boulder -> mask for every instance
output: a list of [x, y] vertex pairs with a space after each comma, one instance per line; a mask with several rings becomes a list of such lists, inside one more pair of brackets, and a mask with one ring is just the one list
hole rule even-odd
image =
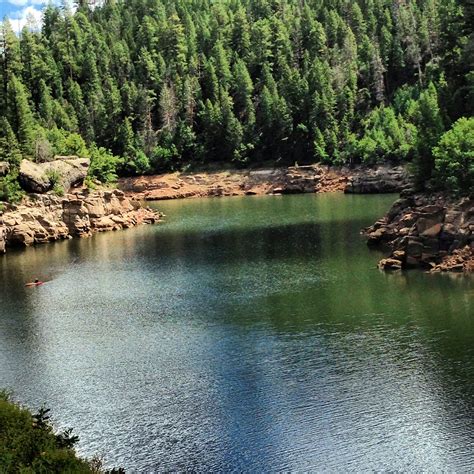
[[4, 176], [9, 172], [10, 168], [10, 166], [8, 162], [4, 161], [0, 161], [0, 176]]
[[28, 192], [39, 193], [44, 193], [48, 191], [52, 188], [52, 185], [44, 170], [40, 165], [25, 159], [20, 163], [19, 177], [19, 181], [23, 189]]
[[71, 188], [82, 184], [87, 175], [90, 164], [90, 160], [87, 158], [75, 158], [73, 159], [61, 159], [39, 165], [42, 166], [46, 174], [55, 173], [59, 174], [59, 183], [67, 193]]
[[[416, 194], [406, 194], [407, 202], [400, 200], [395, 203], [387, 214], [385, 218], [381, 219], [365, 230], [368, 245], [386, 244], [392, 252], [388, 260], [400, 260], [402, 268], [423, 267], [430, 267], [438, 271], [460, 271], [461, 266], [465, 272], [474, 272], [474, 255], [470, 249], [474, 249], [474, 201], [470, 198], [463, 198], [457, 201], [450, 196], [441, 193], [433, 194]], [[396, 263], [383, 260], [380, 265], [381, 268], [389, 268]]]
[[11, 229], [9, 237], [9, 244], [15, 246], [27, 246], [32, 245], [35, 241], [35, 236], [34, 231], [29, 225], [25, 224], [19, 224]]
[[432, 238], [435, 237], [439, 235], [442, 229], [442, 225], [439, 223], [437, 223], [425, 230], [421, 235], [424, 237]]
[[5, 238], [6, 230], [4, 226], [0, 224], [0, 254], [4, 254], [6, 251], [6, 240]]
[[84, 202], [86, 208], [88, 213], [91, 218], [98, 218], [102, 217], [106, 214], [106, 210], [104, 204], [104, 200], [98, 197], [88, 197]]
[[402, 262], [399, 260], [392, 258], [388, 258], [380, 261], [378, 265], [379, 268], [385, 270], [401, 270], [402, 266]]
[[420, 240], [416, 240], [413, 238], [409, 238], [406, 248], [406, 253], [408, 257], [416, 258], [420, 258], [423, 252], [423, 244]]
[[56, 175], [58, 179], [58, 184], [62, 186], [66, 192], [72, 187], [82, 184], [87, 174], [90, 163], [89, 158], [76, 158], [72, 159], [61, 159], [39, 164], [23, 159], [20, 165], [19, 180], [21, 185], [25, 191], [35, 193], [44, 193], [52, 189], [53, 184], [51, 177]]

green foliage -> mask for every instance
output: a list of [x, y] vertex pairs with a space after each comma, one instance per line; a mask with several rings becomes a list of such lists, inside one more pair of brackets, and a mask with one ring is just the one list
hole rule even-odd
[[134, 0], [104, 3], [91, 11], [84, 1], [75, 14], [51, 5], [45, 9], [43, 30], [31, 31], [27, 28], [17, 37], [7, 20], [1, 24], [3, 45], [0, 51], [0, 126], [0, 151], [10, 162], [19, 162], [20, 154], [43, 160], [52, 155], [95, 155], [91, 179], [113, 180], [116, 174], [137, 174], [174, 169], [198, 163], [229, 162], [252, 165], [262, 161], [343, 163], [414, 160], [420, 185], [431, 176], [434, 165], [432, 150], [449, 124], [474, 112], [474, 26], [471, 2], [450, 0], [403, 0], [370, 0], [339, 1], [331, 0], [219, 0], [209, 1], [167, 0]]
[[89, 153], [84, 139], [78, 134], [69, 132], [59, 128], [55, 127], [46, 131], [45, 135], [52, 147], [54, 155], [67, 156], [73, 155], [81, 157], [88, 157]]
[[419, 187], [423, 187], [424, 183], [430, 180], [434, 166], [434, 158], [432, 152], [433, 147], [437, 144], [440, 137], [445, 130], [441, 111], [439, 106], [438, 93], [434, 84], [430, 83], [428, 88], [421, 93], [418, 101], [415, 105], [413, 114], [415, 123], [420, 131], [419, 135], [415, 165], [415, 176]]
[[17, 166], [20, 164], [22, 157], [16, 137], [8, 121], [5, 117], [0, 117], [0, 160], [7, 161], [10, 165]]
[[355, 156], [360, 158], [364, 163], [372, 164], [389, 160], [396, 161], [404, 160], [413, 156], [417, 141], [417, 130], [415, 126], [406, 122], [401, 115], [396, 116], [394, 110], [389, 107], [375, 108], [363, 123], [364, 133], [361, 139], [355, 144], [354, 151]]
[[46, 172], [46, 177], [48, 178], [52, 188], [53, 193], [57, 195], [58, 196], [64, 196], [65, 192], [64, 187], [62, 184], [62, 177], [60, 173], [56, 170], [52, 169]]
[[28, 472], [64, 472], [87, 473], [97, 472], [88, 462], [77, 457], [73, 449], [78, 439], [70, 429], [56, 435], [49, 421], [49, 410], [42, 408], [36, 415], [32, 415], [28, 410], [11, 402], [9, 394], [3, 391], [0, 395], [0, 471], [5, 473]]
[[116, 171], [121, 163], [120, 159], [102, 147], [98, 148], [94, 146], [90, 151], [90, 158], [91, 160], [88, 175], [89, 180], [95, 179], [105, 184], [114, 183], [117, 179]]
[[169, 147], [166, 147], [159, 145], [154, 148], [150, 162], [150, 165], [153, 170], [158, 172], [173, 169], [173, 163], [174, 159], [178, 156], [178, 152], [174, 144], [170, 144]]
[[438, 186], [446, 190], [461, 193], [472, 193], [474, 189], [474, 118], [460, 118], [453, 126], [450, 130], [443, 134], [437, 146], [434, 148], [433, 153], [435, 160], [435, 181]]
[[120, 168], [125, 174], [130, 175], [141, 175], [147, 173], [150, 169], [150, 162], [146, 154], [143, 151], [139, 150], [132, 154], [127, 154], [124, 160], [122, 160]]
[[0, 178], [0, 201], [4, 201], [15, 204], [21, 201], [25, 194], [19, 184], [18, 179], [18, 173], [15, 171], [9, 173], [5, 176]]

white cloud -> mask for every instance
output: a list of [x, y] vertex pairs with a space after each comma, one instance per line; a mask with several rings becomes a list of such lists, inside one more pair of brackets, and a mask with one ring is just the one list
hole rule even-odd
[[16, 6], [25, 6], [30, 4], [33, 5], [44, 5], [50, 3], [50, 0], [8, 0], [9, 3]]
[[14, 31], [19, 34], [24, 27], [28, 25], [31, 29], [36, 30], [40, 29], [42, 25], [42, 11], [44, 6], [49, 4], [58, 5], [61, 0], [6, 0], [11, 4], [22, 8], [16, 9], [18, 10], [9, 13], [10, 22]]
[[38, 9], [33, 6], [28, 6], [11, 15], [10, 22], [14, 31], [19, 33], [26, 25], [30, 26], [34, 29], [38, 29], [41, 27], [42, 19], [42, 11]]
[[14, 5], [17, 6], [25, 6], [28, 2], [28, 0], [8, 0], [9, 3]]

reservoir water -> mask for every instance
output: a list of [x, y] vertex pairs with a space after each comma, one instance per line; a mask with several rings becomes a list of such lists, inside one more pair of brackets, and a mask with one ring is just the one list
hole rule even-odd
[[[474, 279], [455, 275], [431, 275], [418, 271], [384, 274], [375, 269], [381, 254], [368, 250], [359, 232], [387, 210], [396, 197], [326, 195], [232, 198], [162, 202], [155, 206], [168, 214], [164, 224], [12, 252], [0, 258], [0, 387], [12, 388], [16, 398], [34, 409], [44, 404], [51, 407], [57, 428], [72, 426], [81, 439], [77, 450], [84, 456], [101, 455], [109, 466], [121, 466], [131, 472], [188, 471], [202, 472], [417, 471], [473, 472], [474, 464]], [[34, 278], [46, 279], [48, 284], [30, 290], [23, 285]]]

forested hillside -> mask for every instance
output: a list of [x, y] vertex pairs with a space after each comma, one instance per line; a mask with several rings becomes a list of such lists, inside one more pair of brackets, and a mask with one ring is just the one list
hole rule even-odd
[[[76, 12], [50, 6], [45, 9], [42, 28], [32, 24], [17, 35], [6, 19], [1, 26], [0, 108], [1, 118], [0, 158], [12, 163], [10, 180], [14, 180], [15, 166], [22, 155], [44, 161], [56, 154], [92, 155], [92, 173], [104, 181], [116, 174], [139, 174], [210, 162], [232, 162], [243, 166], [264, 161], [280, 162], [373, 163], [384, 161], [414, 161], [421, 182], [431, 177], [436, 162], [435, 179], [459, 190], [471, 186], [458, 177], [474, 176], [472, 149], [474, 138], [474, 100], [474, 0], [108, 0], [94, 10], [81, 1]], [[463, 115], [450, 135], [436, 149], [441, 136]], [[452, 157], [451, 146], [460, 150], [459, 158]]]

